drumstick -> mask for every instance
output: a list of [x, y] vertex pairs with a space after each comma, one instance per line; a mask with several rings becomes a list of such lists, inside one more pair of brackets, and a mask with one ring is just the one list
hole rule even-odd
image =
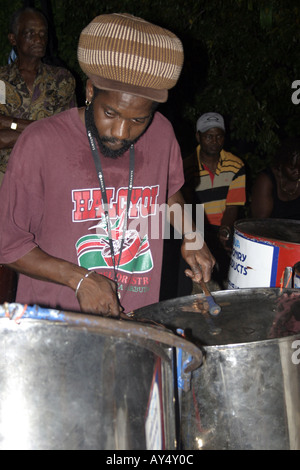
[[206, 283], [202, 280], [201, 282], [200, 280], [200, 285], [206, 297], [206, 299], [209, 305], [209, 312], [210, 314], [215, 316], [219, 314], [221, 310], [221, 307], [217, 304], [216, 303], [211, 295], [211, 294], [208, 288], [207, 287]]

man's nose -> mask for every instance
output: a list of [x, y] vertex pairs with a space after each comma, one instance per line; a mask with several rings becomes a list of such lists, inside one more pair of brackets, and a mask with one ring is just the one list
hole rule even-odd
[[120, 140], [126, 140], [130, 139], [130, 123], [123, 119], [117, 118], [114, 122], [111, 129], [111, 134], [113, 138]]
[[35, 42], [39, 42], [44, 43], [46, 42], [46, 38], [45, 35], [38, 32], [35, 32], [32, 37], [32, 40]]

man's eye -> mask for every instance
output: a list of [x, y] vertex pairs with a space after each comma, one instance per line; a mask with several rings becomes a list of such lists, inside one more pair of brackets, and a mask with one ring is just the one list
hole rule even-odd
[[47, 33], [43, 31], [41, 31], [37, 33], [35, 31], [31, 30], [29, 31], [25, 31], [24, 33], [24, 37], [29, 38], [31, 38], [35, 36], [36, 34], [40, 36], [38, 37], [45, 38], [47, 37]]
[[113, 117], [114, 115], [111, 111], [107, 110], [103, 112], [105, 113], [104, 114], [108, 117]]
[[146, 122], [146, 118], [135, 118], [137, 119], [133, 119], [132, 121], [137, 124], [144, 124]]

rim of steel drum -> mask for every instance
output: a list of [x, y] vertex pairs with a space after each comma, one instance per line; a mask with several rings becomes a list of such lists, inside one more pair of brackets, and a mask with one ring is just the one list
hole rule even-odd
[[300, 221], [296, 220], [284, 219], [268, 219], [242, 219], [234, 223], [234, 228], [238, 231], [248, 235], [255, 237], [260, 237], [264, 239], [298, 244], [300, 243]]
[[31, 323], [47, 324], [51, 324], [55, 327], [63, 327], [71, 329], [81, 329], [97, 335], [108, 336], [138, 345], [143, 348], [152, 350], [154, 346], [156, 353], [165, 356], [163, 351], [165, 347], [172, 347], [185, 350], [190, 356], [190, 360], [186, 366], [185, 371], [189, 372], [199, 367], [202, 363], [203, 357], [200, 349], [181, 335], [176, 334], [171, 330], [159, 327], [158, 325], [141, 324], [130, 317], [121, 319], [116, 319], [97, 315], [87, 314], [44, 308], [37, 305], [25, 305], [16, 303], [6, 304], [0, 305], [0, 327], [11, 326], [23, 328], [21, 327]]
[[264, 341], [280, 341], [287, 337], [295, 336], [295, 338], [300, 335], [300, 289], [260, 288], [246, 288], [241, 289], [213, 292], [212, 296], [221, 309], [219, 316], [212, 316], [208, 312], [206, 296], [199, 294], [168, 300], [137, 310], [134, 314], [134, 320], [164, 325], [169, 329], [184, 331], [185, 338], [199, 347], [220, 347], [245, 344], [249, 345], [253, 343]]

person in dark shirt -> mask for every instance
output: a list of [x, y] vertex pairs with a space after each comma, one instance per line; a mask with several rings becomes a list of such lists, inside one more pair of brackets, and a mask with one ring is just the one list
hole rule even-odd
[[300, 138], [289, 138], [283, 141], [275, 156], [272, 166], [259, 173], [253, 185], [251, 197], [251, 214], [253, 218], [276, 218], [300, 220]]

